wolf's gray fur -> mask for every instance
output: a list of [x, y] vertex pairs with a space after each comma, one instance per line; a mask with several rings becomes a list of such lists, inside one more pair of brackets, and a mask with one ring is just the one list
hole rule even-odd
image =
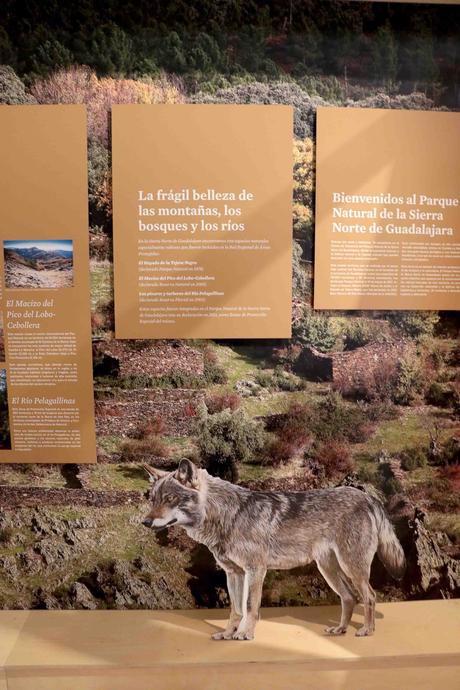
[[177, 471], [168, 473], [144, 465], [153, 483], [151, 494], [151, 509], [142, 524], [159, 531], [172, 524], [181, 525], [193, 539], [207, 546], [226, 573], [231, 606], [230, 617], [225, 631], [213, 634], [214, 639], [252, 639], [259, 612], [263, 583], [267, 569], [289, 569], [315, 561], [324, 578], [341, 599], [342, 613], [339, 625], [326, 630], [331, 635], [345, 634], [359, 595], [364, 605], [364, 625], [355, 633], [359, 636], [372, 635], [375, 625], [375, 594], [369, 583], [370, 567], [376, 552], [390, 574], [397, 578], [402, 577], [405, 567], [404, 553], [381, 504], [365, 493], [350, 486], [294, 493], [276, 492], [255, 492], [211, 476], [188, 460], [181, 460]]

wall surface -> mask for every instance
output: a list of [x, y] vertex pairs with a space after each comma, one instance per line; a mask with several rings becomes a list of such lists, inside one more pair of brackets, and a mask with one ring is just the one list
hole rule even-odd
[[[140, 462], [173, 469], [181, 457], [191, 457], [216, 474], [256, 489], [295, 490], [349, 484], [378, 494], [384, 501], [406, 551], [409, 567], [403, 583], [394, 582], [376, 562], [371, 578], [381, 601], [455, 597], [460, 589], [459, 320], [456, 312], [320, 312], [312, 310], [314, 219], [315, 110], [318, 105], [455, 110], [459, 107], [459, 17], [455, 8], [376, 3], [310, 3], [286, 13], [285, 3], [209, 2], [196, 6], [187, 2], [169, 3], [164, 11], [150, 2], [112, 2], [110, 15], [95, 4], [59, 4], [59, 12], [47, 2], [24, 5], [20, 15], [12, 2], [2, 3], [0, 21], [0, 103], [86, 103], [88, 110], [89, 198], [94, 376], [99, 463], [94, 466], [0, 464], [0, 607], [105, 609], [218, 607], [228, 605], [224, 577], [205, 548], [195, 544], [176, 527], [155, 537], [139, 524], [147, 511], [147, 480]], [[112, 211], [110, 164], [110, 105], [128, 103], [277, 103], [294, 105], [293, 280], [293, 338], [285, 341], [116, 341], [113, 336]], [[264, 605], [315, 605], [337, 601], [314, 566], [289, 572], [273, 572], [267, 576], [263, 598]]]

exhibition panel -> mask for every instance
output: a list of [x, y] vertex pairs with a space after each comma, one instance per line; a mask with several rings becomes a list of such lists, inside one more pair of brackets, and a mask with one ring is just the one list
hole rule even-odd
[[92, 371], [88, 244], [87, 237], [87, 183], [86, 110], [84, 106], [1, 106], [0, 111], [0, 146], [2, 153], [0, 172], [1, 203], [0, 208], [0, 271], [2, 276], [0, 295], [3, 317], [4, 343], [4, 363], [0, 369], [0, 393], [2, 402], [0, 462], [35, 462], [90, 463], [96, 460]]
[[112, 113], [115, 323], [116, 336], [122, 338], [285, 338], [291, 336], [292, 188], [292, 108], [285, 106], [233, 105], [137, 105], [115, 106]]

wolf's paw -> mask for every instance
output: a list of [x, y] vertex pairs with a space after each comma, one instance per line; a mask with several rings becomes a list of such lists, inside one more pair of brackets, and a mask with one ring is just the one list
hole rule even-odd
[[234, 631], [230, 631], [223, 631], [214, 633], [211, 635], [211, 639], [219, 641], [220, 640], [231, 640], [233, 636]]
[[341, 635], [346, 633], [347, 628], [339, 625], [340, 626], [334, 626], [325, 628], [325, 632], [330, 635]]
[[370, 636], [374, 634], [374, 630], [365, 626], [364, 626], [357, 630], [358, 631], [354, 634], [358, 637]]
[[254, 637], [254, 633], [250, 631], [239, 631], [237, 630], [232, 636], [234, 640], [252, 640]]

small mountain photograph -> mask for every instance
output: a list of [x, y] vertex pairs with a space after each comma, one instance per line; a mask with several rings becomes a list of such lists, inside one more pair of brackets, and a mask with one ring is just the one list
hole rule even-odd
[[3, 242], [5, 287], [11, 289], [23, 288], [25, 289], [40, 288], [44, 289], [73, 287], [73, 242], [69, 240], [21, 240], [15, 241], [7, 240]]
[[11, 449], [11, 440], [9, 422], [8, 404], [7, 381], [6, 369], [2, 368], [0, 371], [0, 450], [7, 450]]

